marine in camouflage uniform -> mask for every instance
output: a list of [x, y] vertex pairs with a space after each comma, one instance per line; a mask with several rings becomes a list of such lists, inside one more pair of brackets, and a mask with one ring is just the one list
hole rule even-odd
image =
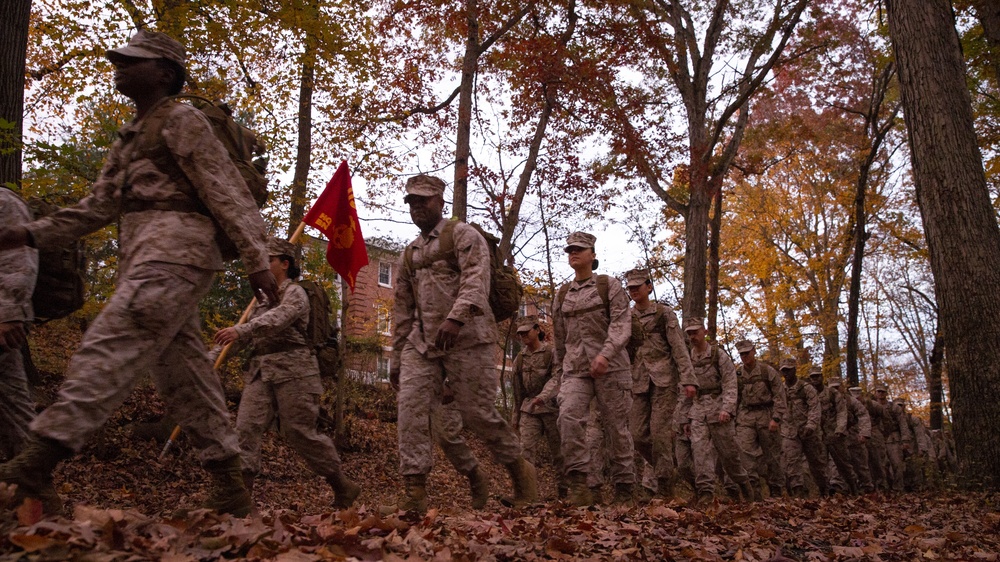
[[869, 456], [869, 466], [873, 484], [878, 490], [888, 491], [889, 483], [887, 471], [888, 467], [888, 460], [884, 435], [882, 431], [883, 423], [883, 418], [886, 414], [886, 408], [861, 391], [861, 387], [854, 387], [849, 390], [854, 397], [860, 401], [866, 408], [871, 419], [871, 437], [867, 444]]
[[848, 437], [847, 441], [852, 467], [857, 478], [858, 492], [867, 493], [874, 491], [874, 487], [869, 466], [869, 454], [867, 445], [871, 437], [871, 420], [866, 407], [849, 392], [843, 395], [847, 401], [848, 415]]
[[913, 437], [912, 448], [912, 453], [907, 457], [904, 478], [904, 486], [907, 491], [921, 491], [926, 485], [926, 478], [925, 471], [930, 455], [930, 435], [927, 427], [922, 420], [906, 410], [906, 402], [902, 399], [896, 399], [896, 405], [903, 411]]
[[[212, 370], [200, 330], [198, 303], [207, 294], [215, 272], [224, 266], [216, 236], [220, 227], [237, 246], [255, 292], [263, 299], [277, 300], [277, 286], [268, 266], [265, 224], [244, 181], [203, 114], [193, 107], [167, 99], [183, 87], [185, 48], [164, 34], [139, 30], [125, 47], [107, 52], [115, 68], [115, 88], [136, 102], [136, 117], [121, 128], [91, 193], [76, 204], [22, 227], [0, 232], [0, 248], [27, 242], [38, 247], [59, 247], [109, 224], [118, 223], [120, 253], [117, 289], [96, 319], [90, 325], [67, 368], [66, 379], [54, 403], [31, 423], [32, 439], [19, 456], [0, 468], [0, 480], [19, 484], [19, 494], [39, 497], [48, 510], [58, 510], [60, 503], [51, 482], [51, 472], [60, 460], [79, 450], [130, 394], [138, 376], [150, 373], [172, 419], [177, 419], [200, 453], [200, 458], [214, 480], [208, 506], [243, 516], [253, 507], [242, 480], [237, 436], [229, 420], [221, 383]], [[136, 147], [142, 140], [143, 123], [155, 117], [163, 124], [155, 147]], [[176, 170], [166, 171], [157, 166], [162, 156], [176, 164]]]
[[301, 456], [312, 471], [326, 479], [335, 492], [334, 507], [349, 508], [360, 493], [360, 488], [343, 474], [341, 460], [331, 438], [317, 431], [322, 385], [317, 357], [307, 338], [310, 310], [309, 298], [305, 290], [293, 281], [300, 275], [294, 262], [295, 248], [290, 242], [272, 237], [268, 244], [271, 270], [279, 283], [280, 300], [273, 304], [256, 303], [247, 322], [219, 331], [215, 337], [216, 344], [252, 345], [252, 356], [245, 377], [236, 426], [244, 462], [244, 478], [251, 492], [254, 478], [261, 470], [260, 448], [263, 435], [277, 417], [281, 433], [290, 447]]
[[575, 505], [590, 505], [592, 498], [586, 484], [591, 458], [586, 439], [591, 401], [595, 398], [605, 429], [611, 461], [610, 478], [615, 487], [615, 502], [631, 502], [635, 480], [634, 465], [634, 448], [627, 417], [632, 403], [630, 364], [626, 349], [631, 333], [631, 320], [624, 290], [613, 278], [609, 279], [607, 307], [600, 295], [594, 270], [597, 262], [593, 247], [597, 237], [587, 233], [575, 232], [568, 237], [566, 249], [570, 265], [576, 273], [575, 279], [562, 287], [553, 305], [555, 360], [562, 372], [559, 394], [559, 424], [566, 477], [570, 490], [569, 501]]
[[[563, 474], [560, 436], [558, 430], [558, 408], [553, 390], [559, 380], [559, 371], [553, 368], [552, 349], [541, 341], [544, 335], [535, 316], [522, 318], [518, 323], [517, 332], [523, 346], [514, 363], [512, 373], [514, 404], [512, 423], [520, 432], [521, 441], [529, 460], [537, 466], [541, 458], [541, 444], [546, 443], [557, 474]], [[560, 484], [560, 494], [564, 495], [565, 487]]]
[[826, 452], [823, 446], [821, 425], [822, 413], [818, 395], [814, 387], [807, 382], [796, 377], [797, 364], [793, 358], [787, 358], [780, 363], [780, 369], [784, 377], [787, 402], [787, 414], [781, 427], [782, 443], [782, 457], [787, 483], [792, 496], [807, 497], [807, 492], [803, 475], [803, 465], [807, 463], [810, 473], [822, 496], [827, 495], [827, 480], [825, 475], [828, 459]]
[[882, 430], [886, 440], [886, 450], [889, 461], [888, 470], [891, 491], [904, 492], [905, 458], [911, 452], [912, 435], [905, 412], [898, 406], [888, 400], [888, 390], [883, 387], [876, 390], [876, 400], [885, 410], [885, 414], [882, 419]]
[[[7, 460], [19, 452], [22, 444], [28, 438], [28, 427], [35, 414], [23, 363], [22, 346], [27, 345], [25, 340], [28, 325], [33, 319], [32, 296], [38, 273], [38, 252], [34, 248], [23, 247], [0, 251], [0, 262], [3, 266], [0, 270], [0, 456]], [[11, 226], [23, 225], [30, 222], [31, 218], [27, 205], [11, 190], [0, 186], [0, 224]]]
[[740, 450], [737, 443], [734, 416], [737, 405], [737, 381], [736, 368], [727, 353], [705, 340], [706, 331], [703, 318], [686, 318], [684, 328], [691, 340], [691, 360], [698, 388], [685, 387], [685, 395], [690, 423], [690, 433], [696, 479], [697, 505], [713, 501], [716, 482], [716, 460], [720, 461], [725, 472], [739, 487], [746, 501], [754, 501], [757, 497], [753, 490], [747, 473], [742, 464]]
[[736, 435], [743, 457], [743, 466], [747, 471], [755, 492], [760, 492], [760, 480], [767, 480], [771, 496], [779, 496], [783, 493], [784, 481], [781, 464], [781, 439], [780, 428], [786, 413], [785, 388], [781, 377], [774, 368], [756, 359], [756, 346], [746, 339], [736, 344], [742, 363], [737, 373], [739, 402], [736, 417]]
[[432, 411], [441, 404], [445, 383], [453, 394], [465, 426], [483, 439], [498, 461], [508, 469], [513, 479], [516, 505], [524, 505], [537, 499], [537, 486], [534, 467], [524, 458], [517, 434], [496, 409], [495, 400], [499, 382], [495, 367], [497, 329], [488, 300], [490, 277], [490, 255], [486, 240], [469, 225], [460, 222], [452, 226], [454, 249], [446, 254], [441, 251], [441, 233], [447, 223], [442, 214], [445, 182], [432, 176], [418, 175], [407, 180], [405, 202], [409, 205], [411, 218], [422, 231], [401, 256], [395, 295], [392, 370], [389, 377], [398, 385], [398, 420], [400, 471], [404, 478], [405, 490], [396, 507], [402, 510], [426, 510], [426, 477], [433, 465]]
[[850, 493], [857, 493], [858, 488], [856, 475], [853, 468], [848, 443], [848, 409], [846, 397], [840, 390], [843, 381], [836, 377], [832, 378], [826, 387], [823, 383], [821, 369], [815, 369], [810, 372], [810, 382], [818, 392], [822, 411], [822, 417], [824, 444], [836, 470], [829, 478], [832, 489], [836, 476], [842, 478]]
[[626, 274], [626, 282], [629, 295], [635, 303], [632, 313], [642, 325], [644, 336], [643, 344], [637, 351], [632, 364], [632, 406], [630, 426], [636, 451], [654, 468], [658, 494], [664, 497], [672, 497], [677, 476], [674, 457], [675, 413], [679, 399], [678, 390], [680, 386], [696, 386], [689, 353], [677, 316], [669, 307], [649, 299], [652, 288], [649, 271], [645, 269], [633, 269]]

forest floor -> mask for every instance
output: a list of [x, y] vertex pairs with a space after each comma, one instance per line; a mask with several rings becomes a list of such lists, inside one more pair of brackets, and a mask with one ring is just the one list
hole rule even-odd
[[[891, 496], [877, 495], [810, 500], [775, 498], [752, 504], [714, 504], [700, 510], [658, 500], [637, 507], [601, 506], [578, 510], [555, 501], [555, 477], [549, 466], [540, 469], [540, 492], [545, 501], [520, 511], [505, 507], [498, 498], [510, 493], [510, 479], [477, 439], [469, 440], [492, 480], [492, 497], [485, 510], [471, 511], [467, 480], [450, 466], [439, 451], [428, 485], [430, 511], [422, 515], [379, 515], [379, 506], [392, 503], [402, 486], [398, 470], [396, 424], [386, 420], [392, 397], [360, 398], [346, 419], [348, 433], [340, 445], [346, 473], [364, 487], [356, 507], [338, 512], [331, 508], [332, 492], [273, 432], [264, 437], [264, 468], [254, 492], [258, 512], [243, 520], [198, 509], [207, 496], [207, 477], [184, 438], [163, 461], [158, 460], [162, 443], [141, 437], [134, 424], [162, 417], [162, 405], [149, 385], [141, 385], [89, 446], [57, 469], [54, 480], [66, 506], [62, 515], [42, 518], [38, 503], [13, 504], [7, 487], [0, 485], [0, 560], [103, 561], [159, 560], [174, 562], [227, 559], [298, 561], [329, 560], [710, 560], [824, 561], [829, 560], [1000, 560], [1000, 495], [952, 490]], [[55, 383], [43, 388], [40, 403], [51, 399]]]

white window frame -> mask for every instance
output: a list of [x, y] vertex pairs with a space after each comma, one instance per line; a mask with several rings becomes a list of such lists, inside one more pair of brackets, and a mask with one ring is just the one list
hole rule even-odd
[[[380, 380], [388, 380], [391, 369], [391, 359], [388, 355], [380, 354], [377, 358], [376, 374]], [[382, 369], [384, 364], [384, 370]]]
[[379, 333], [383, 335], [390, 336], [392, 335], [392, 313], [388, 306], [384, 304], [376, 304], [376, 320], [377, 324], [376, 328]]
[[[392, 263], [383, 261], [379, 261], [378, 281], [378, 285], [383, 287], [392, 288]], [[384, 282], [383, 280], [383, 266], [386, 270], [388, 280]]]

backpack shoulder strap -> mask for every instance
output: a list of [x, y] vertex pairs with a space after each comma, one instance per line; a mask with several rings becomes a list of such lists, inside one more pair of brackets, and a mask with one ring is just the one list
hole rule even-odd
[[561, 313], [564, 302], [569, 288], [569, 283], [565, 283], [558, 288], [557, 297], [557, 302]]
[[610, 311], [609, 280], [607, 275], [599, 274], [596, 278], [597, 290], [605, 309], [605, 316], [610, 322], [611, 316]]
[[418, 262], [414, 263], [412, 255], [413, 251], [412, 246], [408, 246], [405, 251], [404, 260], [411, 272], [431, 266], [436, 261], [446, 259], [454, 271], [459, 272], [460, 270], [454, 237], [454, 229], [459, 221], [455, 220], [448, 220], [442, 228], [439, 234], [439, 245], [438, 249], [435, 253], [425, 256]]

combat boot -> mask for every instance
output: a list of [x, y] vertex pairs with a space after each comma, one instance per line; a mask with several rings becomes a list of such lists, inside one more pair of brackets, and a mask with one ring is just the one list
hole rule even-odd
[[790, 492], [792, 497], [801, 498], [808, 498], [808, 492], [804, 486], [793, 486]]
[[658, 496], [668, 501], [674, 498], [675, 490], [675, 479], [668, 477], [662, 477], [657, 479], [657, 496]]
[[688, 507], [693, 508], [702, 508], [710, 506], [714, 501], [715, 498], [713, 493], [704, 491], [702, 492], [698, 492], [696, 496], [688, 503]]
[[248, 469], [243, 469], [242, 474], [245, 486], [248, 494], [252, 497], [254, 488], [256, 474], [252, 471]]
[[592, 505], [605, 505], [605, 500], [603, 492], [603, 485], [596, 485], [588, 488], [591, 496]]
[[760, 490], [749, 481], [739, 484], [739, 486], [742, 493], [744, 501], [748, 503], [761, 501]]
[[333, 507], [340, 509], [346, 509], [350, 508], [361, 493], [361, 487], [340, 473], [326, 477], [326, 480], [330, 485], [334, 492], [334, 498]]
[[567, 502], [571, 505], [578, 507], [587, 507], [593, 504], [593, 498], [591, 494], [591, 489], [587, 487], [585, 474], [580, 472], [570, 472], [566, 478], [568, 486]]
[[225, 460], [205, 462], [205, 468], [210, 474], [212, 481], [212, 488], [205, 506], [220, 513], [227, 513], [237, 517], [245, 517], [250, 514], [254, 506], [252, 499], [246, 487], [244, 477], [241, 468], [241, 461], [239, 455], [234, 455]]
[[538, 498], [536, 470], [532, 464], [520, 456], [517, 460], [507, 465], [506, 468], [512, 479], [514, 493], [514, 497], [512, 503], [515, 508], [520, 508], [537, 501]]
[[426, 474], [404, 475], [404, 491], [397, 502], [396, 509], [404, 511], [416, 511], [422, 513], [427, 512], [426, 481]]
[[62, 502], [55, 489], [52, 478], [52, 473], [59, 462], [72, 455], [72, 450], [55, 441], [50, 439], [31, 436], [17, 456], [0, 466], [0, 482], [18, 485], [13, 499], [18, 505], [26, 498], [32, 498], [41, 502], [44, 513], [55, 514], [62, 512]]
[[470, 487], [472, 502], [472, 508], [478, 510], [482, 509], [485, 507], [489, 497], [489, 477], [484, 473], [479, 465], [478, 465], [470, 471], [466, 473]]
[[612, 503], [633, 507], [635, 504], [634, 494], [635, 486], [631, 483], [616, 483], [614, 486], [614, 494]]

